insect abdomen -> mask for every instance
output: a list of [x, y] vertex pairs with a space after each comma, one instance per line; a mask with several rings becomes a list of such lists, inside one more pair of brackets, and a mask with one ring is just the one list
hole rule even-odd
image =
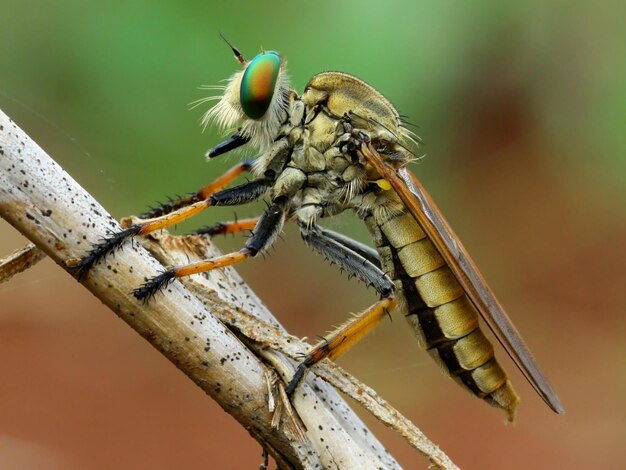
[[492, 345], [479, 328], [477, 311], [433, 244], [410, 214], [404, 213], [377, 225], [373, 217], [366, 218], [366, 222], [375, 239], [383, 268], [392, 278], [396, 286], [399, 308], [415, 331], [419, 342], [454, 379], [475, 395], [493, 405], [506, 411], [512, 421], [519, 399], [504, 371], [495, 359]]

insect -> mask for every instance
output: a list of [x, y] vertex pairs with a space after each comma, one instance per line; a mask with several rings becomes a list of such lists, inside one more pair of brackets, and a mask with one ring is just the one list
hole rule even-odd
[[[419, 181], [405, 167], [415, 157], [409, 148], [417, 143], [390, 102], [374, 88], [354, 76], [339, 72], [323, 72], [311, 78], [301, 96], [289, 87], [285, 60], [276, 52], [264, 51], [247, 62], [237, 48], [229, 44], [242, 69], [233, 75], [223, 87], [212, 87], [222, 93], [199, 101], [218, 101], [203, 117], [204, 126], [214, 123], [224, 129], [236, 129], [232, 135], [207, 153], [210, 159], [245, 145], [260, 149], [257, 159], [243, 162], [194, 194], [172, 201], [145, 214], [145, 219], [96, 244], [76, 265], [79, 278], [128, 238], [172, 226], [212, 206], [237, 206], [265, 197], [271, 202], [260, 217], [219, 224], [202, 231], [210, 235], [252, 230], [252, 234], [241, 250], [189, 265], [171, 267], [135, 289], [134, 296], [147, 301], [176, 278], [239, 263], [269, 249], [286, 221], [296, 221], [304, 241], [314, 250], [378, 292], [378, 301], [360, 314], [351, 318], [309, 351], [286, 388], [291, 396], [309, 368], [324, 358], [336, 358], [377, 325], [394, 308], [404, 314], [420, 342], [452, 378], [476, 396], [503, 410], [512, 421], [520, 399], [494, 356], [494, 348], [478, 326], [481, 317], [537, 392], [555, 413], [564, 412], [557, 395], [539, 370], [530, 352], [445, 219]], [[355, 211], [370, 231], [375, 249], [318, 225], [318, 221], [347, 210]], [[237, 186], [226, 188], [242, 172], [251, 172], [254, 179]]]

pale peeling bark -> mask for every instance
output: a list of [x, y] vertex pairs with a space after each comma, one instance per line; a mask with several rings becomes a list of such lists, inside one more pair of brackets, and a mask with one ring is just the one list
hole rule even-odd
[[[231, 268], [185, 280], [186, 287], [176, 281], [149, 303], [138, 302], [129, 291], [164, 269], [139, 243], [127, 243], [122, 250], [92, 268], [82, 283], [244, 426], [275, 459], [280, 468], [400, 468], [396, 462], [331, 386], [312, 374], [296, 393], [294, 411], [284, 395], [284, 382], [293, 372], [293, 358], [308, 347], [286, 333], [272, 315]], [[66, 260], [84, 255], [92, 244], [121, 227], [95, 200], [0, 110], [0, 214], [66, 271]], [[414, 426], [367, 387], [329, 362], [316, 367], [316, 373], [343, 389], [389, 426], [397, 430], [437, 468], [456, 468], [452, 462]], [[165, 233], [141, 241], [164, 264], [179, 264], [218, 253], [209, 241], [199, 237], [171, 237]]]
[[44, 252], [43, 252], [33, 244], [31, 243], [22, 248], [17, 250], [0, 260], [0, 283], [9, 281], [13, 276], [22, 272], [28, 269], [36, 264], [46, 256]]

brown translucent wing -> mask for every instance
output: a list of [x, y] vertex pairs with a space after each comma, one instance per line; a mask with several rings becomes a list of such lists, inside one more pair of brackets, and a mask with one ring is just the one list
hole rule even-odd
[[413, 174], [405, 168], [396, 170], [384, 163], [377, 151], [369, 144], [364, 144], [360, 150], [368, 161], [391, 186], [436, 247], [482, 317], [517, 366], [537, 392], [553, 411], [560, 413], [565, 412], [559, 399], [550, 384], [540, 371], [531, 353], [518, 332], [480, 273], [469, 255], [425, 189]]

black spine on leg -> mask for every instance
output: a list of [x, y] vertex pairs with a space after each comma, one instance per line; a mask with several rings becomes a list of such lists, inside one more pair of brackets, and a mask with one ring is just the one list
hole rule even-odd
[[176, 198], [177, 199], [168, 198], [168, 201], [164, 203], [160, 203], [158, 207], [151, 208], [150, 210], [145, 212], [140, 215], [140, 218], [147, 219], [158, 217], [168, 214], [174, 211], [200, 201], [201, 197], [199, 193], [192, 193], [187, 196]]
[[328, 236], [317, 227], [310, 228], [301, 227], [303, 240], [316, 251], [326, 257], [329, 261], [338, 265], [350, 275], [359, 279], [367, 285], [372, 287], [383, 297], [388, 297], [392, 295], [395, 288], [393, 282], [380, 268], [357, 252], [333, 239]]
[[240, 135], [236, 133], [230, 137], [226, 140], [218, 144], [207, 152], [207, 157], [212, 158], [216, 157], [223, 154], [235, 149], [245, 144], [249, 141], [249, 138]]

